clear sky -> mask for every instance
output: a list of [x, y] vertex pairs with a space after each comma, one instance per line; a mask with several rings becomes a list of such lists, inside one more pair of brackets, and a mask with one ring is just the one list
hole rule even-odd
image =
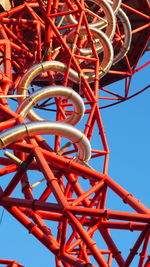
[[[109, 175], [122, 186], [135, 196], [136, 198], [141, 200], [145, 205], [150, 206], [149, 188], [150, 170], [150, 158], [149, 154], [150, 148], [150, 92], [148, 90], [143, 93], [128, 101], [110, 108], [102, 110], [102, 116], [110, 151]], [[16, 260], [23, 264], [26, 267], [41, 267], [54, 266], [52, 257], [47, 249], [31, 235], [27, 233], [27, 230], [5, 211], [4, 212], [0, 227], [1, 245], [0, 254], [0, 258]], [[144, 72], [139, 73], [135, 79], [132, 86], [133, 93], [135, 88], [142, 88], [148, 84], [150, 72], [149, 66]], [[110, 195], [110, 206], [112, 205], [116, 210], [119, 209], [122, 204], [120, 200], [112, 195]], [[134, 239], [134, 233], [131, 233], [129, 239], [131, 243]], [[123, 249], [125, 250], [126, 246], [123, 238], [121, 241]], [[0, 217], [4, 209], [0, 208]], [[145, 55], [142, 61], [143, 63], [147, 55]], [[1, 180], [5, 178], [0, 177]]]

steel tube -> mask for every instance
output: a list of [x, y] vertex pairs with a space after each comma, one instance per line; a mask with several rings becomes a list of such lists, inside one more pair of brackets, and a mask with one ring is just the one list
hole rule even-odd
[[[93, 40], [93, 42], [98, 43], [95, 47], [96, 50], [98, 54], [104, 50], [105, 55], [104, 56], [106, 61], [107, 58], [107, 64], [110, 64], [110, 59], [112, 62], [113, 58], [113, 49], [110, 41], [108, 37], [103, 32], [98, 29], [90, 27], [90, 30], [92, 34]], [[91, 48], [81, 48], [79, 49], [77, 48], [83, 56], [93, 55], [93, 52]], [[72, 44], [74, 37], [74, 35], [76, 31], [75, 29], [68, 34], [66, 38], [67, 42], [71, 42]], [[80, 34], [84, 34], [83, 35], [87, 34], [86, 28], [82, 27], [80, 29]], [[101, 65], [105, 64], [103, 63], [101, 63]], [[101, 68], [105, 68], [102, 66], [101, 66]], [[106, 62], [104, 63], [106, 64]]]
[[79, 234], [80, 236], [86, 244], [89, 249], [93, 255], [93, 256], [97, 262], [98, 262], [100, 266], [107, 267], [108, 267], [107, 263], [105, 259], [96, 246], [94, 241], [92, 240], [90, 236], [87, 232], [82, 226], [82, 225], [78, 220], [72, 213], [67, 210], [66, 212], [68, 219], [73, 226]]
[[[22, 116], [25, 117], [27, 116], [31, 121], [39, 121], [44, 120], [44, 119], [34, 112], [30, 113], [31, 108], [35, 105], [40, 101], [46, 98], [55, 97], [62, 97], [72, 102], [74, 106], [74, 110], [72, 115], [66, 119], [65, 118], [62, 122], [68, 123], [69, 124], [74, 125], [80, 121], [83, 116], [85, 110], [83, 101], [79, 94], [77, 94], [73, 89], [62, 86], [49, 86], [42, 89], [38, 90], [26, 97], [22, 103], [19, 106], [16, 111], [18, 113]], [[24, 93], [28, 92], [24, 88]]]
[[114, 0], [112, 1], [108, 0], [108, 1], [110, 4], [113, 10], [114, 14], [118, 14], [117, 13], [121, 5], [122, 1], [123, 0]]
[[[116, 25], [116, 21], [113, 10], [112, 9], [109, 3], [103, 0], [92, 0], [91, 2], [95, 3], [96, 4], [101, 8], [102, 7], [104, 11], [105, 15], [105, 17], [106, 18], [102, 19], [107, 21], [105, 23], [99, 16], [99, 21], [98, 21], [94, 23], [90, 23], [88, 24], [90, 28], [96, 28], [100, 30], [106, 26], [107, 27], [106, 30], [105, 34], [110, 38], [108, 39], [112, 39], [114, 35]], [[66, 18], [69, 23], [74, 24], [78, 24], [78, 21], [71, 15], [67, 15]], [[91, 13], [92, 16], [93, 14], [93, 12], [91, 10], [87, 9], [88, 13], [92, 12]], [[66, 5], [64, 7], [66, 10]], [[97, 15], [96, 16], [97, 18]]]
[[108, 247], [111, 252], [112, 252], [113, 256], [118, 264], [118, 266], [124, 266], [124, 261], [122, 256], [116, 245], [111, 237], [110, 233], [109, 233], [108, 229], [104, 229], [100, 227], [99, 226], [99, 230]]
[[[59, 72], [63, 74], [65, 74], [67, 67], [68, 66], [63, 63], [58, 61], [45, 61], [47, 62], [40, 63], [33, 66], [25, 73], [19, 84], [17, 94], [21, 94], [23, 95], [27, 94], [28, 87], [31, 81], [38, 75], [44, 71], [54, 71]], [[99, 74], [99, 78], [103, 76], [110, 68], [112, 64], [113, 58], [113, 50], [109, 40], [106, 36], [106, 35], [101, 32], [100, 34], [102, 38], [101, 41], [104, 48], [104, 54], [102, 64], [101, 63]], [[80, 77], [79, 73], [71, 68], [69, 70], [69, 79], [74, 82], [79, 83], [80, 81]], [[83, 73], [84, 78], [90, 83], [94, 82], [95, 77], [96, 76], [92, 73], [85, 74]], [[92, 29], [96, 32], [98, 30], [94, 29]], [[23, 96], [22, 101], [24, 98]], [[18, 100], [21, 101], [21, 99]]]
[[120, 8], [117, 14], [117, 16], [121, 22], [123, 27], [124, 33], [124, 41], [122, 46], [120, 50], [115, 56], [113, 60], [113, 65], [120, 61], [127, 53], [129, 50], [131, 42], [132, 36], [132, 31], [131, 26], [129, 20], [124, 11]]
[[45, 234], [43, 232], [37, 225], [31, 222], [29, 218], [22, 213], [18, 208], [14, 207], [5, 207], [5, 209], [17, 219], [29, 232], [30, 233], [31, 233], [46, 247], [56, 255], [58, 255], [59, 247], [56, 246], [53, 242], [53, 240], [49, 240], [51, 239]]
[[4, 9], [5, 10], [10, 10], [11, 8], [11, 4], [9, 0], [0, 0], [0, 4]]
[[149, 209], [138, 200], [134, 197], [126, 190], [118, 184], [106, 174], [100, 173], [92, 169], [85, 166], [83, 171], [83, 166], [72, 161], [70, 163], [67, 159], [58, 157], [58, 156], [51, 153], [45, 150], [42, 150], [44, 155], [51, 163], [51, 164], [60, 168], [64, 168], [64, 170], [67, 170], [68, 169], [68, 165], [69, 163], [69, 168], [72, 173], [76, 174], [81, 176], [82, 175], [86, 178], [92, 180], [99, 181], [104, 178], [107, 186], [109, 186], [119, 197], [123, 199], [124, 203], [125, 202], [135, 210], [140, 213], [144, 213], [148, 214], [150, 213], [150, 209]]
[[[136, 222], [145, 223], [145, 226], [150, 223], [150, 214], [143, 214], [141, 213], [139, 214], [127, 212], [114, 211], [106, 209], [96, 209], [84, 207], [72, 207], [71, 205], [67, 207], [66, 206], [66, 210], [74, 215], [89, 216], [92, 218], [100, 219], [101, 218], [105, 219], [110, 220], [110, 219], [123, 221], [127, 221], [126, 223], [132, 222]], [[0, 204], [3, 206], [14, 206], [19, 207], [30, 208], [39, 211], [45, 211], [63, 214], [64, 210], [63, 206], [59, 204], [51, 203], [43, 202], [45, 201], [23, 199], [19, 198], [5, 197], [1, 197], [0, 200]], [[104, 221], [104, 228], [105, 226], [105, 220]], [[108, 226], [105, 227], [109, 228], [109, 224]], [[107, 225], [107, 221], [106, 220], [106, 225]], [[130, 226], [131, 230], [133, 229]], [[102, 221], [102, 225], [103, 227], [103, 223]]]
[[139, 236], [133, 247], [133, 248], [130, 249], [130, 252], [124, 264], [124, 267], [126, 267], [130, 266], [132, 261], [133, 261], [134, 258], [137, 253], [138, 250], [141, 245], [141, 244], [145, 238], [148, 233], [150, 234], [150, 226], [148, 225], [146, 225], [144, 229]]
[[0, 149], [1, 149], [16, 141], [25, 137], [30, 136], [45, 134], [52, 134], [62, 136], [67, 138], [71, 140], [77, 146], [78, 150], [78, 152], [77, 157], [82, 160], [84, 161], [88, 161], [91, 155], [90, 153], [91, 149], [90, 144], [86, 136], [79, 130], [72, 126], [65, 123], [58, 122], [54, 122], [40, 121], [42, 122], [27, 123], [22, 125], [16, 126], [12, 128], [7, 130], [0, 134]]

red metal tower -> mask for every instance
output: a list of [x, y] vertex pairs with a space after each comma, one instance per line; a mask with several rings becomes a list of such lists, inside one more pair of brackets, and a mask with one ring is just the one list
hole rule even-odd
[[[138, 263], [138, 267], [149, 266], [150, 262], [147, 252], [150, 234], [150, 210], [112, 179], [108, 175], [109, 150], [101, 117], [100, 109], [114, 105], [124, 101], [147, 89], [148, 86], [134, 93], [130, 92], [130, 85], [134, 74], [147, 66], [148, 62], [137, 69], [138, 61], [148, 48], [149, 30], [149, 6], [147, 0], [110, 1], [102, 0], [73, 0], [19, 0], [1, 1], [0, 26], [0, 79], [1, 83], [0, 100], [0, 136], [1, 162], [0, 175], [9, 177], [7, 185], [0, 188], [0, 204], [39, 240], [55, 257], [56, 267], [65, 266], [91, 267], [100, 266], [104, 267], [115, 266], [126, 267], [131, 265], [136, 256]], [[139, 231], [139, 235], [132, 249], [127, 243], [128, 257], [124, 259], [111, 234], [111, 229], [131, 231]], [[132, 212], [110, 210], [107, 205], [108, 189], [113, 191], [123, 202], [131, 208]], [[123, 79], [125, 80], [125, 89], [119, 91], [106, 86]], [[5, 264], [9, 266], [23, 266], [14, 261], [0, 260], [0, 264]], [[99, 170], [94, 169], [95, 158], [99, 158]], [[82, 119], [79, 125], [80, 130], [73, 126]], [[99, 238], [104, 241], [99, 243]]]

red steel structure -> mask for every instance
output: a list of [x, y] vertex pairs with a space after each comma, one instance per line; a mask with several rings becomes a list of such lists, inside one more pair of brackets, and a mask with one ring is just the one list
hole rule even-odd
[[[146, 90], [148, 86], [137, 91], [132, 94], [130, 87], [134, 74], [148, 66], [148, 62], [137, 68], [140, 57], [148, 50], [149, 30], [149, 5], [147, 0], [108, 1], [104, 0], [73, 0], [9, 0], [0, 2], [0, 80], [1, 84], [0, 99], [0, 136], [1, 162], [0, 175], [8, 178], [8, 183], [0, 188], [0, 205], [13, 216], [55, 256], [55, 267], [84, 266], [91, 267], [100, 266], [104, 267], [117, 266], [124, 267], [131, 266], [136, 257], [139, 267], [150, 267], [150, 258], [147, 253], [150, 234], [150, 210], [112, 179], [108, 176], [109, 149], [101, 117], [101, 109], [120, 103]], [[130, 244], [125, 244], [128, 255], [125, 259], [110, 233], [113, 229], [125, 231], [138, 231], [139, 235], [132, 248]], [[107, 204], [108, 190], [113, 191], [133, 212], [110, 210]], [[119, 92], [110, 84], [123, 79], [125, 86]], [[15, 261], [1, 259], [0, 263], [9, 266], [23, 266]], [[95, 159], [99, 160], [99, 170], [94, 170]], [[83, 122], [79, 124], [80, 132], [74, 125], [81, 120], [84, 114]]]
[[10, 267], [22, 267], [24, 266], [15, 261], [11, 260], [0, 259], [0, 264], [4, 264], [3, 265], [5, 264], [5, 266]]

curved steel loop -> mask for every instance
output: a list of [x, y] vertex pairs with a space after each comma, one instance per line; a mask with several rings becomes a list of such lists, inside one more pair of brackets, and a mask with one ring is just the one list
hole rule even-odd
[[128, 18], [124, 11], [120, 8], [117, 14], [117, 16], [121, 22], [123, 27], [124, 33], [124, 41], [121, 42], [123, 42], [122, 47], [120, 50], [115, 56], [113, 61], [113, 65], [120, 61], [127, 53], [130, 47], [132, 35], [132, 31], [130, 23]]
[[[93, 23], [88, 23], [89, 27], [96, 28], [97, 28], [100, 30], [106, 27], [106, 29], [105, 34], [109, 37], [110, 41], [113, 37], [115, 32], [116, 25], [116, 21], [114, 13], [111, 6], [107, 1], [103, 0], [91, 0], [91, 2], [92, 2], [98, 5], [98, 6], [103, 8], [105, 15], [104, 19], [95, 14], [99, 19], [97, 22]], [[71, 24], [78, 24], [78, 21], [70, 14], [65, 16], [66, 20]], [[85, 9], [89, 14], [90, 12], [92, 16], [94, 13], [94, 12], [88, 9]], [[64, 6], [64, 10], [68, 9], [67, 8], [65, 4]]]
[[[17, 93], [19, 94], [26, 95], [28, 90], [29, 85], [34, 78], [41, 73], [45, 71], [54, 71], [59, 72], [63, 74], [65, 73], [67, 67], [68, 66], [63, 63], [58, 61], [46, 61], [33, 66], [24, 74], [22, 78], [18, 87]], [[101, 32], [100, 31], [101, 37], [101, 43], [104, 48], [104, 54], [102, 62], [100, 67], [99, 74], [99, 78], [100, 78], [106, 74], [110, 68], [112, 64], [113, 58], [113, 49], [111, 44], [109, 40], [105, 34]], [[77, 72], [71, 68], [69, 70], [69, 79], [75, 83], [79, 83], [81, 75]], [[95, 76], [93, 73], [89, 73], [85, 75], [82, 73], [89, 83], [93, 82], [95, 78]], [[19, 103], [25, 98], [24, 96], [18, 100], [20, 102]], [[99, 32], [96, 28], [94, 31], [98, 31]]]
[[[90, 28], [90, 30], [94, 38], [93, 41], [93, 43], [99, 43], [95, 45], [95, 48], [98, 54], [103, 50], [104, 50], [104, 58], [108, 57], [108, 63], [111, 58], [112, 61], [113, 55], [113, 51], [111, 43], [107, 36], [101, 31], [98, 29], [94, 28]], [[93, 52], [91, 48], [80, 48], [82, 49], [78, 49], [83, 56], [86, 56], [93, 55]], [[67, 39], [66, 40], [70, 42], [71, 41], [72, 43], [73, 37], [74, 33], [75, 35], [75, 30], [73, 30], [67, 35]], [[83, 27], [80, 29], [80, 33], [84, 35], [86, 34], [86, 30], [85, 27]], [[105, 69], [104, 65], [106, 65], [106, 61], [104, 64], [103, 60], [101, 64], [103, 69], [104, 67]]]
[[[20, 82], [18, 88], [17, 93], [19, 94], [26, 95], [28, 90], [29, 85], [34, 78], [41, 73], [45, 71], [55, 71], [64, 74], [68, 66], [61, 62], [57, 61], [46, 61], [41, 63], [40, 63], [33, 66], [25, 73]], [[100, 78], [106, 74], [110, 68], [112, 64], [113, 58], [113, 49], [111, 44], [107, 36], [102, 32], [100, 32], [101, 36], [101, 43], [104, 49], [104, 54], [102, 62], [100, 67], [99, 74], [99, 78]], [[69, 68], [69, 79], [75, 83], [79, 83], [81, 75], [77, 72], [71, 68]], [[95, 76], [96, 75], [92, 73], [84, 74], [82, 71], [82, 74], [88, 81], [90, 83], [94, 82]], [[24, 96], [17, 101], [21, 102], [25, 97]], [[96, 28], [94, 31], [98, 31], [99, 32]]]
[[13, 128], [7, 130], [0, 134], [0, 149], [4, 148], [10, 144], [19, 140], [20, 139], [24, 138], [24, 137], [44, 134], [57, 135], [65, 137], [69, 139], [77, 146], [78, 149], [77, 158], [83, 161], [87, 161], [90, 159], [91, 153], [91, 147], [89, 142], [87, 138], [81, 131], [77, 129], [73, 126], [65, 123], [59, 122], [53, 122], [41, 121], [39, 122], [32, 122], [13, 127]]
[[[59, 72], [63, 74], [64, 74], [68, 66], [63, 63], [58, 61], [44, 61], [46, 62], [39, 63], [32, 66], [23, 76], [19, 84], [17, 91], [18, 94], [27, 95], [28, 88], [30, 83], [31, 83], [34, 78], [43, 72], [48, 71], [52, 71]], [[69, 71], [69, 77], [73, 82], [77, 82], [77, 77], [79, 76], [77, 72], [70, 68]], [[20, 102], [26, 97], [23, 97], [19, 99], [19, 103]]]
[[112, 7], [114, 14], [116, 15], [118, 12], [122, 2], [122, 0], [112, 0], [114, 1], [109, 0], [108, 1]]
[[4, 9], [5, 10], [10, 10], [11, 8], [11, 3], [10, 2], [12, 1], [6, 0], [0, 0], [0, 4]]
[[[1, 143], [0, 148], [4, 147], [17, 140], [24, 137], [42, 134], [52, 134], [62, 136], [67, 138], [71, 140], [77, 146], [78, 150], [77, 157], [84, 161], [88, 161], [91, 155], [91, 149], [90, 144], [87, 138], [81, 131], [77, 129], [73, 126], [68, 124], [76, 124], [82, 117], [84, 113], [84, 105], [83, 101], [79, 95], [75, 91], [70, 88], [67, 88], [63, 86], [50, 86], [43, 88], [36, 91], [27, 97], [23, 96], [23, 101], [18, 107], [16, 112], [25, 117], [29, 115], [29, 118], [35, 122], [27, 123], [23, 125], [17, 126], [0, 134], [0, 139]], [[31, 110], [34, 105], [38, 102], [49, 97], [63, 97], [68, 99], [72, 102], [74, 107], [74, 111], [72, 115], [68, 118], [62, 122], [38, 121], [38, 122], [34, 120], [38, 120], [44, 120]], [[65, 74], [66, 67], [64, 64], [56, 61], [48, 61], [33, 66], [25, 73], [20, 82], [18, 90], [20, 94], [26, 95], [30, 82], [38, 75], [44, 71], [52, 70], [61, 72]], [[69, 73], [70, 77], [75, 81], [78, 76], [77, 72], [71, 69]]]
[[56, 97], [62, 97], [69, 100], [73, 103], [74, 109], [73, 114], [69, 117], [61, 121], [69, 124], [74, 125], [80, 121], [83, 116], [85, 109], [83, 101], [79, 94], [74, 91], [73, 89], [62, 86], [49, 86], [38, 90], [31, 94], [27, 96], [24, 100], [18, 107], [16, 111], [18, 113], [22, 116], [25, 117], [27, 116], [31, 121], [38, 121], [45, 120], [37, 114], [32, 110], [32, 112], [30, 112], [31, 108], [38, 103], [38, 102], [47, 98]]

